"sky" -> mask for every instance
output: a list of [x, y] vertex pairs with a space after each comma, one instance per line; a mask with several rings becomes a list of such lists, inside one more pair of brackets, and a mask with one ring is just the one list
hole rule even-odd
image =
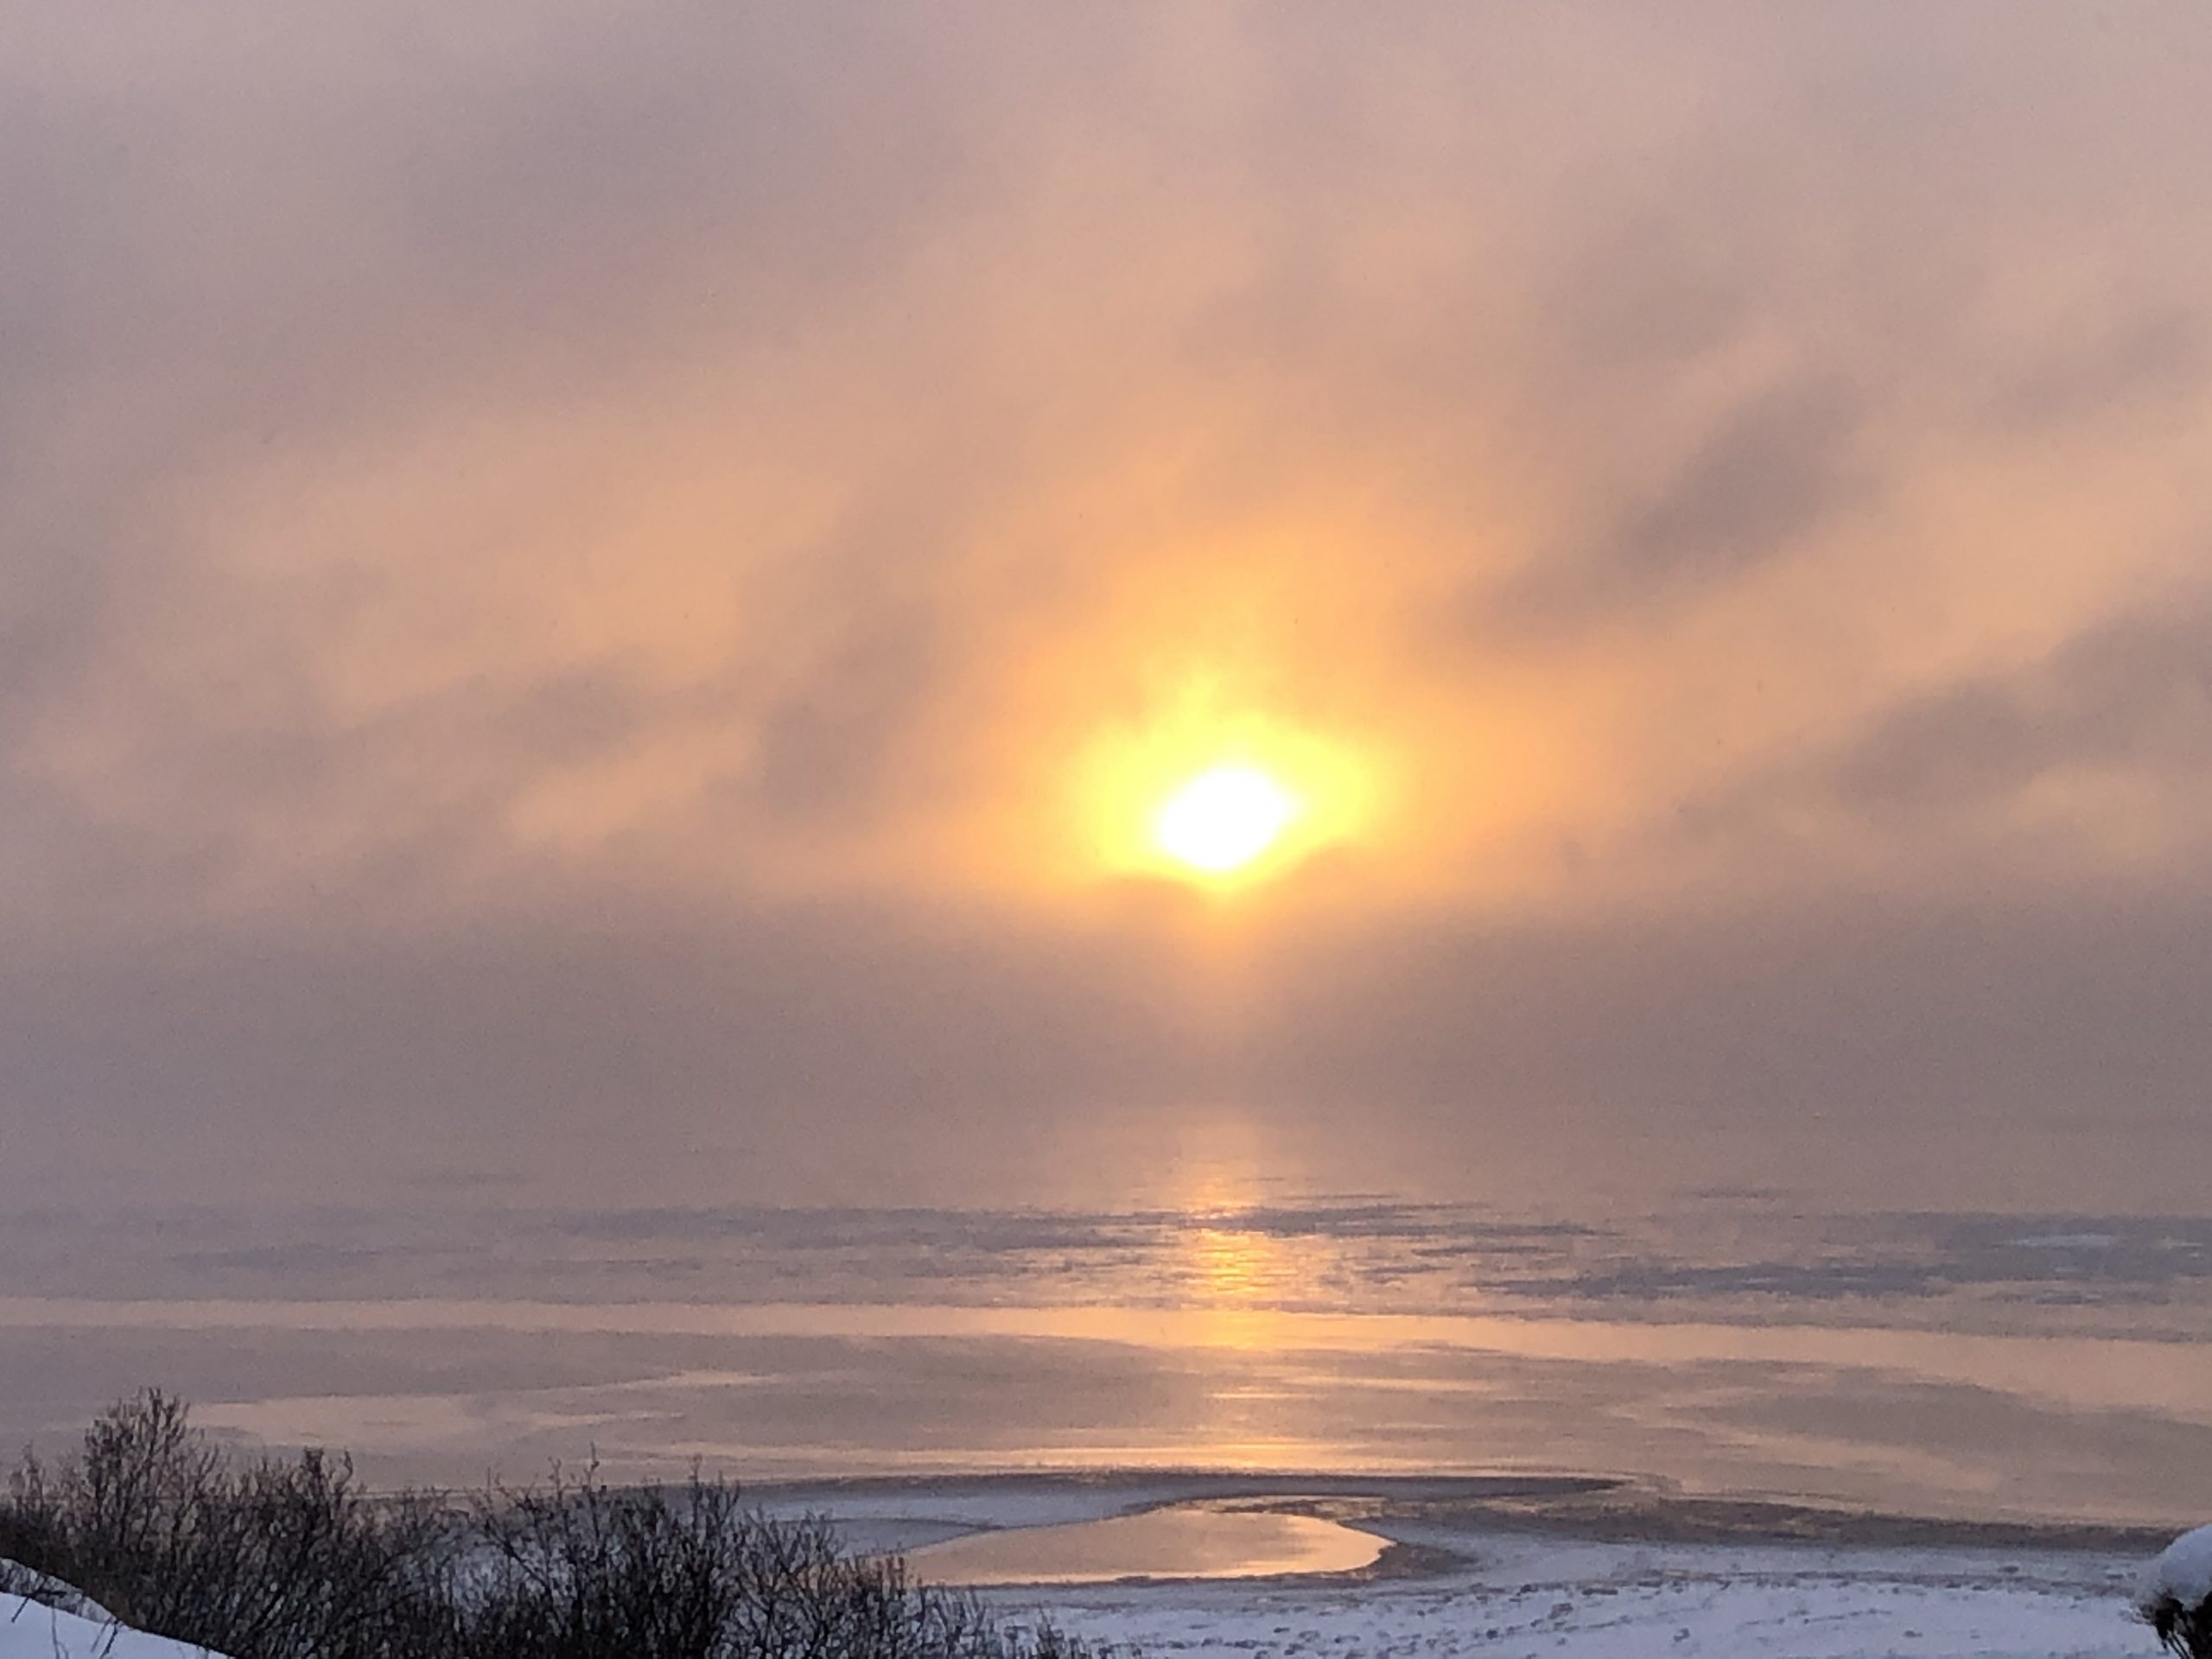
[[[2212, 12], [2193, 0], [2064, 3], [842, 5], [0, 4], [0, 1198], [397, 1200], [431, 1193], [813, 1203], [1226, 1202], [1281, 1189], [1529, 1198], [1762, 1186], [1864, 1205], [2202, 1210], [2212, 927]], [[1299, 825], [1248, 880], [1189, 880], [1147, 837], [1178, 783], [1219, 760], [1257, 765], [1299, 793]]]

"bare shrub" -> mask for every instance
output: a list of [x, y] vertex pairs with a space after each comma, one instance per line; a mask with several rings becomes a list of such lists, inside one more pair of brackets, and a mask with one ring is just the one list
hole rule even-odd
[[2140, 1610], [2164, 1648], [2179, 1659], [2212, 1659], [2212, 1597], [2193, 1605], [2186, 1605], [2177, 1597], [2167, 1593], [2147, 1601]]
[[1097, 1651], [1046, 1627], [1027, 1631], [999, 1624], [973, 1596], [913, 1583], [900, 1559], [849, 1555], [824, 1521], [775, 1519], [742, 1503], [737, 1486], [697, 1475], [679, 1489], [611, 1486], [596, 1468], [520, 1491], [493, 1486], [462, 1503], [429, 1493], [375, 1497], [359, 1490], [349, 1459], [310, 1450], [292, 1461], [237, 1462], [190, 1427], [182, 1403], [151, 1391], [110, 1410], [92, 1425], [77, 1457], [53, 1467], [27, 1455], [0, 1506], [0, 1554], [24, 1568], [0, 1587], [65, 1605], [72, 1587], [123, 1622], [241, 1659], [1103, 1659]]
[[239, 1465], [190, 1426], [182, 1402], [152, 1390], [103, 1414], [86, 1433], [79, 1455], [52, 1469], [28, 1456], [10, 1482], [10, 1503], [0, 1515], [0, 1552], [82, 1591], [121, 1621], [248, 1659], [377, 1659], [435, 1628], [446, 1608], [442, 1580], [452, 1531], [432, 1499], [372, 1499], [357, 1487], [350, 1459], [309, 1449], [290, 1463], [264, 1459]]
[[1045, 1659], [1087, 1651], [1048, 1630], [1027, 1637], [1000, 1627], [973, 1597], [913, 1583], [898, 1558], [857, 1558], [845, 1552], [824, 1521], [773, 1519], [744, 1505], [735, 1485], [694, 1476], [683, 1489], [609, 1487], [592, 1467], [573, 1483], [556, 1470], [550, 1485], [518, 1492], [494, 1490], [480, 1500], [474, 1518], [474, 1587], [465, 1597], [471, 1659], [594, 1659], [642, 1653], [673, 1659]]

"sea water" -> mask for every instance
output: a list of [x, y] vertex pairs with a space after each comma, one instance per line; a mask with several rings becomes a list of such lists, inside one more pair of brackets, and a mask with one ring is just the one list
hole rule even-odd
[[16, 1210], [0, 1221], [0, 1439], [60, 1445], [104, 1402], [150, 1382], [188, 1397], [202, 1426], [246, 1442], [346, 1445], [380, 1481], [522, 1478], [592, 1455], [622, 1477], [706, 1466], [756, 1481], [1004, 1470], [1625, 1475], [1663, 1490], [1821, 1501], [1922, 1515], [2158, 1522], [2199, 1519], [2212, 1461], [2212, 1221], [2168, 1217], [1929, 1211], [1814, 1213], [1745, 1191], [1648, 1213], [1590, 1214], [1343, 1194], [1228, 1205], [953, 1209], [447, 1204], [421, 1208]]

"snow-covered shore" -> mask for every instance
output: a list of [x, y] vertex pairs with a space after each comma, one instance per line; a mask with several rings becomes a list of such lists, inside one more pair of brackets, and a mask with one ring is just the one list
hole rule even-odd
[[[992, 1592], [993, 1602], [1015, 1618], [1039, 1610], [1072, 1635], [1141, 1646], [1147, 1655], [1262, 1654], [1295, 1659], [1374, 1659], [1385, 1655], [1501, 1658], [1571, 1652], [1578, 1659], [2152, 1659], [2157, 1643], [2130, 1611], [2131, 1563], [2080, 1556], [2000, 1562], [1920, 1554], [1700, 1546], [1654, 1552], [1627, 1545], [1527, 1544], [1486, 1556], [1478, 1568], [1429, 1579], [1345, 1583], [1313, 1580], [1140, 1585]], [[197, 1649], [12, 1597], [0, 1595], [0, 1659], [192, 1659]]]
[[992, 1592], [993, 1602], [1011, 1614], [1038, 1607], [1074, 1636], [1140, 1645], [1148, 1656], [1237, 1652], [1338, 1659], [1390, 1655], [1500, 1659], [1569, 1652], [1578, 1659], [2151, 1659], [2158, 1643], [2133, 1612], [2131, 1591], [2139, 1563], [2120, 1558], [2069, 1555], [1994, 1557], [1935, 1551], [1840, 1550], [1800, 1545], [1644, 1547], [1502, 1538], [1484, 1541], [1473, 1565], [1434, 1577], [1332, 1584], [1321, 1581], [1157, 1584]]
[[[1248, 1518], [1255, 1510], [1334, 1516], [1397, 1545], [1370, 1572], [1331, 1576], [1194, 1579], [1019, 1586], [969, 1579], [1009, 1618], [1046, 1618], [1076, 1637], [1139, 1647], [1148, 1656], [1240, 1653], [1351, 1659], [1392, 1654], [1500, 1658], [1569, 1651], [1578, 1659], [2152, 1659], [2159, 1649], [2133, 1606], [2152, 1552], [2118, 1535], [2025, 1533], [1840, 1516], [1835, 1535], [1818, 1541], [1758, 1532], [1762, 1521], [1805, 1522], [1805, 1511], [1744, 1504], [1739, 1535], [1684, 1536], [1681, 1508], [1570, 1491], [1511, 1504], [1529, 1524], [1499, 1524], [1453, 1483], [1368, 1483], [1365, 1497], [1330, 1499], [1249, 1491], [1270, 1483], [1185, 1479], [1142, 1483], [887, 1483], [814, 1490], [804, 1500], [880, 1548], [910, 1548], [951, 1535], [967, 1543], [1005, 1540], [1000, 1562], [1036, 1559], [1024, 1537], [1093, 1530], [1103, 1552], [1116, 1546], [1108, 1535], [1132, 1515]], [[934, 1560], [972, 1567], [971, 1554], [939, 1547], [913, 1557], [925, 1576]], [[1119, 1572], [1157, 1571], [1138, 1553]], [[1596, 1517], [1604, 1531], [1575, 1532]]]
[[[1286, 1659], [1374, 1659], [1389, 1655], [1503, 1659], [1569, 1652], [1577, 1659], [2154, 1659], [2158, 1643], [2133, 1609], [2136, 1592], [2147, 1580], [2142, 1557], [2072, 1550], [1840, 1546], [1801, 1542], [1649, 1543], [1392, 1524], [1387, 1529], [1414, 1570], [1300, 1578], [1164, 1580], [996, 1588], [982, 1592], [1003, 1616], [1020, 1624], [1045, 1618], [1077, 1637], [1132, 1646], [1154, 1657], [1192, 1654], [1281, 1655]], [[0, 1595], [0, 1659], [189, 1659], [198, 1649], [15, 1596]], [[985, 1533], [1069, 1522], [1071, 1508], [1097, 1510], [1102, 1493], [1040, 1503], [1036, 1493], [984, 1521], [969, 1497], [951, 1505]]]

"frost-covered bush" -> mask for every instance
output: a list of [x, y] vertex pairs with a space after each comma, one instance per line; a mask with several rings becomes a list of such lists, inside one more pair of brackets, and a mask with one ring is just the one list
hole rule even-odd
[[911, 1582], [900, 1560], [847, 1554], [824, 1522], [773, 1519], [742, 1503], [734, 1484], [696, 1477], [677, 1490], [611, 1486], [596, 1471], [518, 1491], [493, 1487], [464, 1502], [423, 1493], [374, 1497], [358, 1490], [348, 1461], [310, 1451], [294, 1461], [237, 1462], [189, 1427], [181, 1404], [151, 1392], [99, 1418], [76, 1457], [53, 1468], [27, 1457], [0, 1506], [0, 1588], [57, 1603], [73, 1589], [123, 1623], [240, 1659], [1102, 1659], [1049, 1629], [1024, 1633], [997, 1624], [974, 1597]]
[[2183, 1659], [2212, 1659], [2212, 1524], [2184, 1534], [2168, 1547], [2145, 1573], [2137, 1595], [2137, 1609], [2170, 1651]]

